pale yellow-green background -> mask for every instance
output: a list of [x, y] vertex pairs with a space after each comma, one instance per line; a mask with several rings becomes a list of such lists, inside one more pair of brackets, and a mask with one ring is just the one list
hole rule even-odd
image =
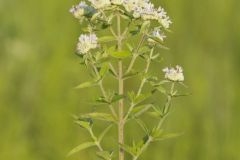
[[[68, 13], [68, 9], [78, 1], [70, 0], [0, 0], [0, 160], [64, 160], [66, 153], [76, 145], [89, 139], [85, 132], [72, 123], [71, 113], [89, 112], [93, 108], [85, 102], [98, 94], [95, 89], [77, 91], [72, 88], [82, 81], [89, 79], [83, 67], [78, 64], [78, 58], [73, 54], [80, 31], [80, 27], [77, 21]], [[172, 29], [173, 33], [169, 34], [166, 44], [172, 50], [162, 51], [165, 59], [164, 64], [181, 64], [185, 70], [186, 83], [190, 86], [188, 90], [192, 92], [192, 96], [182, 98], [175, 101], [173, 112], [166, 126], [171, 131], [184, 131], [184, 136], [152, 145], [142, 158], [146, 160], [240, 160], [240, 115], [240, 71], [240, 0], [234, 0], [161, 0], [154, 3], [159, 3], [166, 8], [173, 21]], [[94, 150], [82, 152], [66, 159], [73, 160], [90, 160], [93, 156]], [[160, 74], [162, 65], [151, 68]], [[134, 83], [128, 80], [128, 84]], [[132, 131], [126, 134], [131, 135]], [[113, 142], [113, 137], [109, 142]]]

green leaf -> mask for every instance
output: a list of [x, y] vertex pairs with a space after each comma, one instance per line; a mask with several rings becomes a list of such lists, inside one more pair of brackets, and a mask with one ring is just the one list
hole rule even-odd
[[103, 130], [103, 131], [98, 138], [99, 143], [100, 143], [105, 135], [106, 135], [113, 125], [111, 123], [107, 128]]
[[111, 100], [111, 103], [117, 102], [118, 101], [126, 97], [124, 95], [114, 94], [114, 95]]
[[91, 87], [99, 85], [98, 84], [98, 80], [92, 80], [94, 81], [90, 81], [82, 83], [76, 87], [74, 88], [79, 89], [87, 88]]
[[124, 81], [125, 80], [131, 78], [135, 76], [139, 75], [140, 72], [130, 72], [126, 74], [123, 76]]
[[109, 64], [108, 63], [104, 63], [101, 67], [100, 72], [99, 73], [101, 77], [104, 77], [107, 72], [108, 72], [109, 68]]
[[135, 98], [134, 103], [136, 105], [140, 103], [151, 96], [151, 93], [147, 94], [141, 94]]
[[68, 156], [70, 156], [78, 152], [88, 148], [92, 147], [96, 145], [94, 142], [86, 142], [82, 144], [81, 144], [73, 149], [68, 153]]
[[80, 126], [82, 128], [84, 128], [88, 130], [92, 127], [93, 123], [92, 119], [88, 118], [81, 118], [74, 121], [74, 122]]
[[105, 160], [111, 160], [112, 158], [112, 153], [107, 151], [99, 151], [101, 152], [97, 152], [97, 156], [102, 159]]
[[125, 144], [119, 144], [122, 149], [127, 152], [133, 156], [136, 156], [137, 154], [137, 153], [133, 151], [135, 150], [131, 147]]
[[144, 22], [141, 27], [140, 31], [141, 33], [145, 33], [148, 29], [150, 26], [150, 21], [144, 21]]
[[100, 37], [98, 40], [98, 42], [103, 43], [114, 41], [116, 41], [116, 38], [113, 36], [102, 36], [104, 37]]
[[165, 90], [166, 89], [161, 86], [159, 86], [158, 85], [157, 90], [166, 95], [167, 93], [167, 91]]
[[170, 133], [166, 134], [162, 134], [158, 137], [153, 139], [155, 140], [153, 141], [160, 141], [164, 140], [178, 137], [184, 134], [182, 133]]
[[110, 122], [116, 122], [116, 120], [111, 116], [113, 115], [106, 113], [102, 113], [95, 112], [91, 113], [85, 114], [80, 117], [85, 118], [90, 118], [94, 119], [99, 120]]
[[133, 108], [132, 113], [131, 113], [133, 117], [139, 117], [140, 116], [149, 110], [152, 106], [152, 104], [144, 104], [146, 105], [141, 105]]
[[131, 52], [129, 51], [125, 51], [127, 50], [123, 51], [112, 51], [110, 54], [112, 57], [120, 59], [126, 58], [130, 56], [131, 56]]
[[144, 131], [146, 134], [149, 134], [149, 131], [146, 125], [143, 121], [139, 119], [135, 119], [135, 120], [138, 124]]

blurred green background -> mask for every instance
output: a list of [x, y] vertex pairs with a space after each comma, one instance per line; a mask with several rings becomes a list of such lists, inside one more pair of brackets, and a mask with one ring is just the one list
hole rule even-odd
[[[52, 0], [33, 1], [29, 0], [0, 0], [0, 160], [62, 160], [66, 159], [73, 160], [87, 160], [93, 157], [92, 150], [84, 151], [69, 158], [64, 157], [68, 151], [80, 143], [89, 139], [86, 133], [73, 124], [70, 114], [91, 111], [91, 107], [85, 101], [97, 94], [95, 89], [77, 91], [72, 88], [84, 80], [89, 79], [86, 70], [78, 64], [78, 58], [73, 54], [80, 31], [80, 27], [77, 21], [68, 13], [68, 9], [79, 1], [68, 0], [64, 1]], [[184, 135], [178, 138], [155, 144], [143, 155], [142, 159], [155, 160], [240, 160], [240, 118], [239, 114], [240, 110], [240, 71], [240, 0], [204, 0], [200, 1], [184, 0], [165, 0], [159, 1], [155, 0], [155, 4], [159, 3], [166, 8], [174, 23], [171, 28], [173, 33], [169, 34], [166, 44], [172, 50], [164, 51], [164, 64], [180, 64], [185, 68], [186, 83], [193, 95], [175, 100], [173, 112], [166, 126], [171, 131], [184, 131]], [[161, 67], [154, 66], [155, 72], [161, 73]]]

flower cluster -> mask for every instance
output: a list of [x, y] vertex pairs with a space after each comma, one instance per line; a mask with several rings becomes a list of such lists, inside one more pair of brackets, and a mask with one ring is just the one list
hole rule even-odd
[[159, 29], [161, 28], [154, 28], [154, 31], [152, 32], [152, 36], [157, 38], [161, 40], [162, 42], [166, 37], [166, 36], [162, 30]]
[[160, 7], [157, 9], [155, 8], [153, 3], [152, 3], [148, 0], [124, 0], [123, 5], [128, 12], [132, 12], [134, 17], [137, 18], [142, 18], [145, 20], [157, 20], [164, 28], [168, 29], [171, 23], [172, 23], [170, 19], [167, 15], [167, 14], [164, 9]]
[[184, 78], [183, 71], [182, 67], [181, 67], [177, 65], [175, 68], [168, 68], [168, 67], [163, 69], [163, 71], [165, 74], [165, 78], [172, 81], [184, 81]]
[[78, 5], [74, 6], [69, 10], [70, 12], [71, 13], [75, 16], [73, 17], [80, 19], [84, 16], [89, 14], [90, 13], [94, 12], [94, 8], [90, 6], [89, 6], [84, 2], [80, 2]]
[[91, 2], [94, 8], [99, 9], [103, 9], [108, 7], [111, 6], [111, 1], [109, 0], [89, 0], [89, 2]]
[[98, 44], [97, 40], [98, 42], [98, 40], [97, 36], [95, 34], [91, 34], [87, 35], [88, 34], [83, 34], [81, 35], [80, 35], [78, 44], [77, 45], [77, 50], [79, 54], [85, 54], [92, 49], [93, 49], [97, 48]]
[[132, 14], [134, 18], [141, 18], [144, 20], [155, 20], [159, 22], [164, 28], [168, 29], [171, 23], [172, 23], [170, 19], [164, 9], [160, 7], [157, 10], [154, 5], [154, 4], [149, 1], [151, 0], [88, 0], [91, 4], [91, 5], [94, 7], [88, 6], [85, 2], [81, 2], [77, 5], [72, 7], [70, 11], [75, 17], [79, 19], [86, 15], [86, 14], [90, 13], [94, 11], [93, 7], [98, 10], [99, 9], [103, 10], [111, 6], [112, 5], [118, 5], [123, 6], [127, 12], [133, 13]]

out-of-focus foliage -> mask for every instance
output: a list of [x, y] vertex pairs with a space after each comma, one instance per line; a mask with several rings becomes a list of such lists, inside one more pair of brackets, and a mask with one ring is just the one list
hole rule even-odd
[[[89, 141], [87, 134], [73, 124], [71, 114], [92, 111], [96, 107], [86, 101], [98, 97], [93, 88], [83, 92], [72, 88], [89, 77], [85, 69], [79, 65], [79, 61], [74, 54], [75, 45], [80, 31], [79, 25], [68, 12], [71, 5], [79, 1], [68, 1], [46, 0], [36, 1], [24, 0], [20, 1], [12, 0], [0, 0], [0, 138], [0, 159], [13, 160], [63, 160], [70, 149], [82, 142]], [[171, 50], [161, 51], [163, 58], [162, 66], [170, 63], [174, 66], [176, 62], [182, 65], [185, 69], [186, 82], [192, 95], [182, 100], [178, 99], [173, 102], [174, 106], [170, 120], [165, 126], [169, 131], [184, 132], [183, 135], [173, 140], [164, 141], [150, 147], [149, 151], [144, 154], [142, 159], [159, 160], [157, 159], [180, 160], [236, 160], [240, 158], [239, 150], [240, 146], [240, 130], [239, 123], [240, 101], [238, 97], [240, 85], [240, 77], [238, 69], [240, 65], [240, 12], [240, 0], [205, 0], [201, 1], [179, 0], [164, 0], [160, 2], [166, 8], [174, 23], [170, 29], [174, 32], [169, 35], [166, 43]], [[90, 159], [95, 157], [89, 150], [79, 153], [67, 159]], [[141, 130], [136, 130], [130, 123], [127, 127], [131, 129], [128, 134], [130, 138], [137, 132], [141, 133]], [[127, 80], [127, 88], [134, 86], [135, 80]], [[116, 137], [112, 137], [110, 141], [103, 145], [110, 146]], [[153, 69], [161, 74], [161, 68], [154, 66]], [[105, 84], [113, 87], [112, 80]], [[136, 140], [142, 136], [140, 133]], [[139, 67], [143, 63], [139, 61]], [[127, 141], [131, 139], [126, 136]]]

